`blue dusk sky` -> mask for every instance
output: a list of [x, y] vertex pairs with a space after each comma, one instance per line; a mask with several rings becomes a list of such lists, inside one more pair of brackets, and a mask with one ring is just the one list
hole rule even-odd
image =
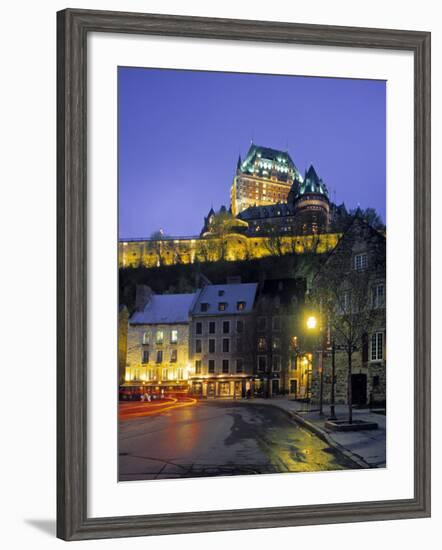
[[347, 207], [374, 207], [385, 222], [386, 184], [386, 85], [384, 81], [248, 74], [120, 67], [118, 71], [119, 103], [119, 237], [124, 238], [148, 237], [161, 228], [170, 236], [198, 235], [211, 205], [217, 210], [222, 204], [229, 206], [229, 194], [239, 154], [244, 158], [251, 143], [288, 151], [302, 175], [311, 163], [329, 188], [331, 200], [337, 203], [345, 202]]

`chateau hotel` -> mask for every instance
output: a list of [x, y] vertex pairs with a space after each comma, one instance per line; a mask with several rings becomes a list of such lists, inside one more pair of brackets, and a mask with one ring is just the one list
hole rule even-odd
[[[165, 236], [159, 239], [130, 239], [119, 242], [119, 267], [141, 266], [152, 267], [177, 263], [193, 263], [197, 261], [237, 260], [258, 258], [272, 254], [269, 242], [276, 235], [281, 238], [279, 245], [282, 253], [301, 253], [311, 250], [312, 235], [318, 235], [315, 239], [315, 253], [327, 252], [337, 245], [340, 229], [333, 223], [341, 208], [331, 204], [327, 187], [311, 165], [303, 177], [287, 152], [251, 144], [244, 161], [239, 158], [230, 193], [230, 210], [223, 206], [217, 213], [211, 208], [205, 220], [200, 236], [178, 237]], [[229, 218], [228, 230], [218, 235], [216, 220], [219, 215]]]

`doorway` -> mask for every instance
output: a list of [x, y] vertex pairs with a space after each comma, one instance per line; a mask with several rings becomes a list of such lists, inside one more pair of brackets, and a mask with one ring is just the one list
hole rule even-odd
[[352, 374], [351, 380], [352, 398], [352, 403], [355, 405], [363, 405], [367, 404], [367, 376], [364, 374]]

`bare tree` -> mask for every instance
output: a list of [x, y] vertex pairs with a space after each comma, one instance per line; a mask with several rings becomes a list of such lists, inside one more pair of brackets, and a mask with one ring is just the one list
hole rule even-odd
[[[385, 278], [385, 239], [362, 221], [353, 224], [314, 279], [310, 299], [317, 310], [321, 312], [323, 324], [329, 326], [335, 342], [347, 355], [347, 379], [348, 413], [349, 422], [352, 423], [352, 374], [353, 354], [361, 349], [365, 336], [372, 328], [377, 316], [377, 310], [373, 308], [372, 299], [372, 284], [381, 275]], [[355, 251], [359, 248], [354, 244], [365, 245], [366, 253], [359, 255], [366, 257], [360, 263], [356, 261]]]

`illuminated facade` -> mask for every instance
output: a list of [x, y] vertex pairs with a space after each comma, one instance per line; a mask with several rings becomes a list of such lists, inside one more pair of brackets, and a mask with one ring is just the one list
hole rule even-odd
[[[189, 312], [197, 294], [171, 294], [157, 295], [150, 292], [141, 292], [148, 287], [138, 287], [137, 309], [129, 319], [127, 342], [127, 359], [123, 389], [132, 389], [137, 392], [158, 393], [162, 391], [185, 391], [192, 371], [189, 361]], [[139, 295], [144, 296], [144, 301], [139, 299]]]
[[244, 160], [238, 159], [237, 168], [231, 188], [231, 212], [235, 216], [250, 206], [268, 205], [280, 202], [286, 202], [291, 188], [294, 182], [301, 182], [301, 177], [289, 154], [285, 152], [252, 144]]
[[166, 238], [162, 240], [141, 239], [137, 240], [127, 240], [119, 242], [119, 267], [156, 267], [164, 265], [185, 264], [200, 262], [213, 262], [222, 259], [227, 261], [250, 260], [275, 255], [275, 244], [277, 244], [278, 254], [282, 255], [295, 253], [300, 254], [314, 252], [320, 254], [331, 251], [336, 245], [340, 237], [338, 233], [326, 233], [315, 235], [300, 236], [294, 235], [262, 236], [256, 237], [232, 232], [221, 237], [202, 238], [198, 237]]

